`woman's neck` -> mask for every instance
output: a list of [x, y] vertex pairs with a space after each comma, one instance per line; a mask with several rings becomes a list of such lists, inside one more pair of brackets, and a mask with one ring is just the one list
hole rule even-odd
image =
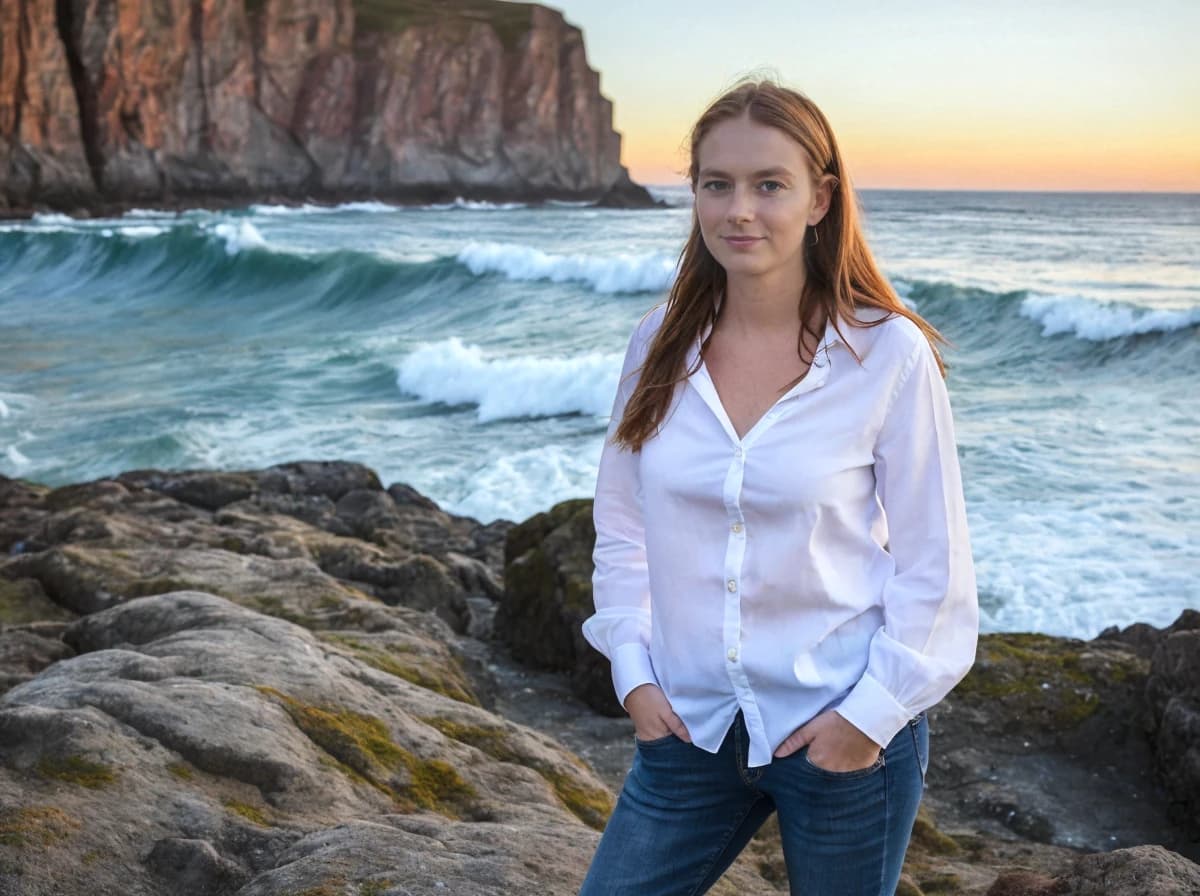
[[728, 279], [720, 313], [720, 320], [722, 325], [739, 334], [771, 333], [776, 335], [781, 331], [798, 333], [800, 327], [799, 306], [805, 283], [802, 276], [798, 283], [795, 277], [785, 278], [741, 277]]

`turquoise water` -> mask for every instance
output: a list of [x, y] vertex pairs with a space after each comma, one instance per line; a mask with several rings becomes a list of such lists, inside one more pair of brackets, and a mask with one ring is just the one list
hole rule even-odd
[[[661, 188], [672, 208], [628, 212], [567, 205], [533, 207], [472, 204], [402, 209], [365, 202], [331, 209], [258, 206], [235, 212], [133, 213], [119, 219], [77, 221], [56, 215], [0, 224], [0, 472], [58, 485], [142, 467], [246, 469], [298, 458], [348, 458], [372, 465], [386, 482], [406, 481], [456, 513], [522, 519], [561, 499], [589, 495], [624, 344], [637, 318], [665, 295], [690, 218], [687, 190]], [[902, 295], [955, 343], [947, 357], [986, 627], [1092, 636], [1108, 623], [1169, 622], [1186, 606], [1200, 606], [1200, 397], [1200, 196], [866, 191], [863, 196], [868, 232], [883, 267]]]

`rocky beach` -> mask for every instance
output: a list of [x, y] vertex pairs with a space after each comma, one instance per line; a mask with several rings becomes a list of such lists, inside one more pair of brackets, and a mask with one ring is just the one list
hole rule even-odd
[[[143, 470], [56, 488], [0, 476], [0, 893], [233, 896], [575, 893], [632, 756], [632, 726], [612, 703], [604, 659], [586, 648], [577, 629], [590, 604], [590, 501], [565, 502], [519, 524], [455, 517], [401, 482], [385, 487], [373, 470], [355, 463], [305, 461], [240, 472]], [[1200, 894], [1200, 613], [1186, 610], [1170, 628], [1115, 627], [1090, 641], [1020, 633], [983, 635], [974, 670], [931, 714], [933, 759], [900, 893], [1006, 896]], [[777, 835], [769, 822], [713, 892], [725, 894], [787, 892]]]

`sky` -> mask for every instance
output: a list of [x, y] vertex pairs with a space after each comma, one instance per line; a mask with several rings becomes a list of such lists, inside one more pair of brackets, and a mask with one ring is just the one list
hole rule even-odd
[[864, 188], [1163, 191], [1200, 192], [1200, 3], [1195, 0], [1050, 0], [883, 2], [842, 0], [837, 4], [790, 0], [542, 0], [583, 30], [589, 62], [601, 75], [601, 91], [615, 103], [614, 125], [623, 136], [622, 160], [635, 180], [648, 184], [680, 183], [687, 163], [684, 142], [690, 126], [711, 100], [745, 74], [766, 73], [810, 95], [830, 120], [854, 185]]

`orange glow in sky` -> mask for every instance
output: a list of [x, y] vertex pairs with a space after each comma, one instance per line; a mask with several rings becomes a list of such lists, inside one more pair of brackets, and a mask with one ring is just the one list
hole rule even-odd
[[835, 8], [777, 0], [743, 0], [733, 6], [708, 0], [667, 0], [633, 5], [621, 16], [622, 0], [549, 0], [584, 32], [590, 65], [601, 73], [601, 91], [614, 102], [614, 125], [623, 135], [622, 160], [639, 183], [679, 183], [687, 163], [683, 145], [689, 128], [706, 104], [741, 76], [761, 72], [808, 93], [829, 117], [855, 185], [867, 188], [1162, 191], [1200, 192], [1200, 56], [1193, 47], [1200, 34], [1200, 4], [1190, 0], [1147, 0], [1140, 4], [1096, 0], [1088, 4], [1059, 0], [1033, 4], [928, 0], [920, 5], [844, 0]]

